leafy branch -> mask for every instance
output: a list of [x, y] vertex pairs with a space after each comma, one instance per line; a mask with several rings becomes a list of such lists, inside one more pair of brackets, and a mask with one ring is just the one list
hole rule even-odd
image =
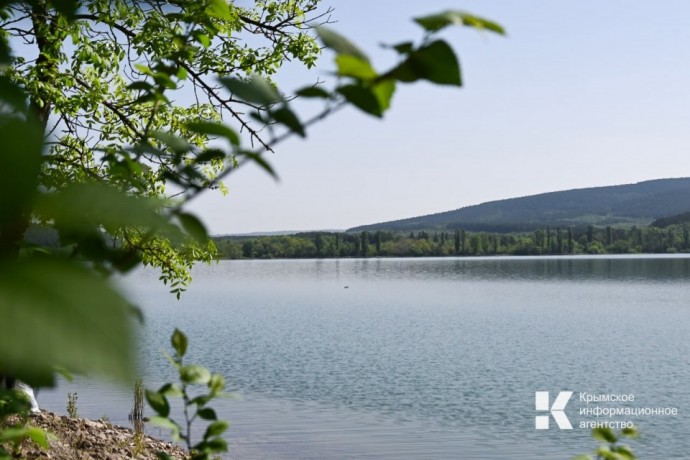
[[[146, 390], [146, 398], [149, 404], [158, 415], [151, 418], [151, 423], [171, 430], [173, 441], [183, 441], [191, 455], [191, 460], [209, 460], [213, 455], [227, 451], [227, 442], [222, 438], [222, 434], [228, 429], [229, 425], [226, 421], [219, 420], [215, 411], [207, 404], [220, 397], [227, 396], [224, 392], [225, 382], [222, 376], [218, 374], [212, 374], [207, 368], [197, 365], [184, 363], [184, 358], [188, 345], [188, 340], [185, 334], [176, 328], [171, 337], [171, 343], [175, 354], [169, 360], [178, 372], [179, 383], [168, 383], [162, 386], [158, 391]], [[172, 418], [169, 397], [181, 398], [183, 405], [183, 413], [184, 419], [181, 423]], [[197, 419], [206, 420], [208, 424], [200, 441], [195, 443], [192, 438], [192, 424]], [[190, 390], [195, 387], [205, 387], [208, 392], [193, 395]], [[170, 460], [173, 458], [161, 451], [157, 456], [163, 460]]]
[[604, 443], [595, 450], [595, 458], [587, 454], [578, 455], [571, 460], [634, 460], [637, 458], [632, 450], [629, 446], [620, 443], [623, 438], [634, 439], [638, 438], [639, 434], [637, 429], [633, 427], [623, 428], [618, 435], [609, 427], [600, 427], [592, 429], [592, 437]]

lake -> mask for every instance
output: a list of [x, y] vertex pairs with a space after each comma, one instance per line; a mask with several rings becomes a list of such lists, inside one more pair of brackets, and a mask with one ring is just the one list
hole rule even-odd
[[[640, 458], [690, 458], [690, 429], [690, 258], [683, 256], [584, 256], [566, 257], [230, 261], [194, 268], [194, 283], [179, 303], [159, 285], [157, 273], [142, 269], [122, 283], [146, 314], [140, 342], [142, 374], [148, 387], [156, 387], [173, 376], [165, 357], [174, 326], [183, 330], [190, 337], [190, 359], [223, 374], [236, 398], [219, 402], [219, 415], [231, 421], [229, 458], [246, 459], [533, 459], [566, 459], [595, 449], [588, 422], [634, 423], [642, 433], [640, 439], [629, 442]], [[41, 406], [64, 414], [67, 392], [77, 392], [80, 415], [96, 418], [107, 415], [113, 422], [126, 425], [131, 403], [131, 390], [82, 379], [39, 394]], [[548, 391], [551, 405], [560, 391], [574, 391], [564, 410], [573, 430], [560, 429], [551, 412], [535, 410], [536, 391]], [[585, 403], [586, 395], [634, 396], [634, 400]], [[618, 410], [614, 417], [592, 415], [595, 407]], [[549, 429], [534, 429], [536, 416], [547, 416]], [[152, 434], [164, 437], [164, 433], [150, 428]]]

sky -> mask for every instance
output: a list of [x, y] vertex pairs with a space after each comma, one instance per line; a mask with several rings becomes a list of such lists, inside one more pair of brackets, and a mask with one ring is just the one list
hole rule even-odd
[[[351, 39], [370, 55], [376, 68], [383, 69], [395, 63], [394, 55], [379, 44], [422, 39], [421, 29], [411, 21], [413, 17], [455, 8], [500, 22], [509, 33], [504, 37], [457, 26], [440, 34], [454, 47], [461, 64], [464, 82], [462, 88], [426, 84], [398, 85], [391, 110], [380, 120], [350, 109], [343, 110], [310, 129], [306, 139], [289, 139], [266, 157], [281, 178], [277, 182], [260, 169], [251, 165], [228, 177], [229, 196], [209, 192], [190, 208], [202, 218], [212, 234], [339, 229], [450, 210], [494, 200], [576, 188], [632, 183], [653, 179], [690, 176], [690, 3], [685, 0], [642, 1], [618, 0], [541, 0], [470, 0], [458, 1], [330, 0], [322, 3], [334, 7], [332, 28]], [[313, 73], [290, 69], [277, 79], [282, 90], [291, 91], [319, 78], [332, 83], [333, 56], [326, 51]]]

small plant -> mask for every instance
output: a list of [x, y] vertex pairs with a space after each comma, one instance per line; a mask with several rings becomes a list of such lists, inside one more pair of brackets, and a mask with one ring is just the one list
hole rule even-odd
[[592, 429], [592, 437], [606, 444], [601, 445], [595, 450], [594, 457], [592, 455], [584, 454], [574, 457], [573, 460], [636, 460], [637, 458], [629, 446], [618, 443], [622, 438], [635, 439], [640, 435], [635, 427], [627, 428], [623, 428], [618, 435], [610, 427], [600, 427]]
[[[175, 353], [170, 360], [179, 373], [179, 384], [173, 383], [168, 383], [162, 386], [158, 391], [146, 390], [146, 398], [150, 406], [158, 415], [151, 418], [152, 423], [161, 427], [171, 429], [173, 441], [183, 441], [190, 454], [190, 460], [211, 460], [215, 454], [227, 451], [227, 443], [221, 436], [229, 427], [228, 421], [218, 420], [215, 410], [207, 405], [214, 399], [224, 396], [225, 381], [221, 375], [213, 374], [207, 369], [201, 366], [192, 364], [184, 364], [183, 359], [187, 350], [188, 342], [187, 337], [176, 328], [170, 340]], [[168, 401], [168, 396], [178, 397], [182, 399], [184, 418], [182, 425], [170, 417], [170, 405]], [[197, 418], [208, 421], [208, 425], [201, 440], [195, 444], [191, 438], [191, 425]], [[192, 395], [189, 391], [194, 387], [205, 387], [208, 392]], [[160, 451], [157, 455], [159, 459], [170, 460], [174, 458]]]
[[100, 421], [106, 425], [107, 427], [111, 427], [112, 425], [110, 418], [107, 414], [103, 414], [100, 418]]
[[77, 402], [78, 398], [76, 391], [75, 393], [67, 393], [67, 411], [71, 419], [72, 418], [78, 418]]
[[133, 408], [130, 414], [130, 419], [134, 421], [142, 420], [143, 416], [144, 399], [144, 395], [145, 391], [142, 378], [139, 378], [135, 380], [133, 387]]
[[[134, 440], [133, 456], [136, 458], [141, 454], [145, 452], [146, 448], [145, 439], [143, 429], [135, 429]], [[135, 426], [136, 428], [136, 423]]]

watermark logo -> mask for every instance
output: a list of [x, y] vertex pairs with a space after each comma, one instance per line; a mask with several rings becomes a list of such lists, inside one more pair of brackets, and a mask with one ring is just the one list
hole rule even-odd
[[549, 391], [537, 391], [535, 394], [535, 409], [538, 411], [548, 411], [551, 415], [539, 415], [535, 416], [535, 428], [540, 430], [549, 429], [550, 421], [550, 416], [554, 419], [559, 428], [569, 430], [573, 428], [569, 420], [564, 411], [573, 393], [572, 391], [560, 391], [553, 404], [554, 405], [550, 405]]
[[[615, 429], [625, 429], [633, 428], [637, 423], [631, 418], [654, 416], [670, 416], [675, 417], [679, 415], [678, 407], [662, 405], [655, 405], [642, 407], [635, 404], [639, 402], [638, 398], [633, 393], [601, 393], [579, 392], [579, 399], [576, 395], [570, 407], [571, 416], [575, 417], [573, 421], [577, 428], [582, 429], [608, 428]], [[573, 425], [565, 412], [566, 408], [575, 392], [571, 391], [560, 391], [552, 404], [549, 391], [535, 391], [535, 408], [537, 412], [535, 419], [535, 430], [549, 430], [552, 418], [560, 430], [574, 430]]]

